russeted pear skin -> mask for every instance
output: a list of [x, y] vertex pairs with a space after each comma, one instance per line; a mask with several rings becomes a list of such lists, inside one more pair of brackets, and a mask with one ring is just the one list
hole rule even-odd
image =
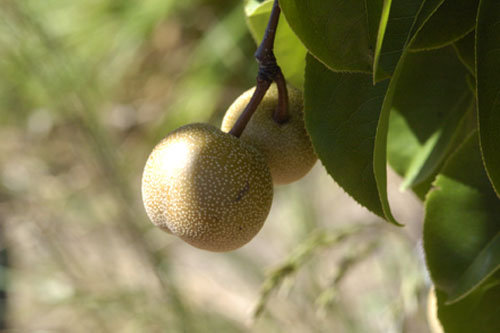
[[233, 136], [207, 124], [196, 123], [181, 127], [168, 134], [154, 149], [147, 160], [142, 179], [142, 195], [147, 215], [154, 224], [162, 229], [179, 237], [193, 246], [210, 251], [221, 252], [237, 249], [249, 242], [260, 230], [271, 208], [273, 193], [272, 181], [269, 169], [263, 156], [253, 147]]
[[[241, 135], [240, 139], [253, 145], [265, 156], [270, 169], [274, 184], [278, 185], [291, 183], [300, 179], [309, 172], [317, 160], [317, 156], [305, 127], [303, 96], [301, 91], [289, 85], [287, 86], [289, 98], [289, 120], [282, 125], [275, 122], [272, 116], [278, 104], [278, 90], [275, 84], [272, 84]], [[241, 114], [253, 94], [255, 87], [244, 93], [234, 101], [227, 111], [223, 119], [221, 128], [222, 132], [229, 132]]]

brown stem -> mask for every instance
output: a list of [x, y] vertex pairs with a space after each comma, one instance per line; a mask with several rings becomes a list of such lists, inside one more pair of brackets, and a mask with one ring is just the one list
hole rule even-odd
[[278, 0], [275, 0], [268, 24], [262, 41], [254, 55], [259, 64], [259, 71], [257, 77], [257, 81], [256, 88], [252, 97], [235, 124], [229, 133], [239, 138], [264, 96], [272, 82], [275, 81], [278, 88], [278, 105], [272, 116], [277, 123], [281, 124], [287, 121], [288, 117], [288, 96], [286, 82], [280, 68], [277, 64], [273, 50], [277, 26], [279, 21], [279, 16], [281, 11], [279, 5]]
[[279, 72], [274, 79], [277, 85], [278, 91], [278, 105], [273, 114], [273, 118], [277, 123], [282, 124], [286, 122], [289, 118], [288, 109], [289, 102], [286, 81], [280, 69]]
[[237, 137], [240, 137], [248, 122], [262, 100], [269, 87], [271, 82], [267, 80], [259, 80], [258, 76], [256, 88], [249, 102], [246, 106], [244, 110], [236, 122], [233, 126], [229, 133]]
[[263, 39], [256, 52], [255, 57], [260, 64], [264, 64], [268, 62], [276, 64], [276, 60], [274, 56], [273, 50], [275, 38], [276, 31], [279, 20], [279, 16], [281, 11], [279, 5], [278, 0], [275, 0], [273, 6], [271, 13], [265, 33]]

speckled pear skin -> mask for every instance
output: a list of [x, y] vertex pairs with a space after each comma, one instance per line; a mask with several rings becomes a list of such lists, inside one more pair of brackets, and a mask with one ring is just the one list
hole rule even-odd
[[273, 196], [273, 188], [270, 172], [263, 156], [253, 147], [235, 137], [207, 124], [196, 123], [184, 126], [168, 134], [154, 149], [147, 160], [142, 179], [142, 196], [147, 214], [154, 224], [164, 230], [179, 237], [193, 246], [210, 251], [221, 252], [235, 250], [250, 241], [260, 230], [270, 210]]
[[[309, 172], [317, 160], [310, 138], [305, 128], [303, 109], [303, 96], [301, 91], [289, 85], [287, 86], [289, 98], [289, 120], [285, 123], [280, 125], [273, 120], [272, 115], [278, 104], [278, 90], [275, 84], [272, 84], [240, 137], [244, 141], [254, 145], [266, 157], [271, 173], [275, 185], [288, 184], [300, 179]], [[240, 95], [229, 108], [224, 116], [221, 128], [222, 132], [229, 132], [234, 125], [250, 99], [255, 89], [253, 88]]]

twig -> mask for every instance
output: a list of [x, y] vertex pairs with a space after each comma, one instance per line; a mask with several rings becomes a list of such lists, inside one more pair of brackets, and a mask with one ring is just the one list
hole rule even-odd
[[286, 82], [282, 72], [278, 65], [273, 51], [276, 31], [279, 20], [279, 16], [281, 11], [279, 5], [278, 0], [275, 0], [268, 24], [262, 41], [255, 54], [255, 58], [259, 64], [259, 71], [257, 76], [257, 80], [256, 88], [249, 102], [229, 133], [237, 137], [240, 137], [248, 122], [262, 100], [272, 82], [276, 82], [278, 89], [278, 105], [272, 116], [277, 123], [282, 124], [288, 120], [288, 96]]

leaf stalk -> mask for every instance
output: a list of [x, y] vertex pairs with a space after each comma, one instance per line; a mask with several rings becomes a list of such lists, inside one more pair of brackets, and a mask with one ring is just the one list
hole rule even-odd
[[273, 6], [266, 30], [262, 41], [255, 53], [255, 57], [259, 65], [259, 69], [256, 80], [257, 81], [256, 88], [250, 100], [229, 133], [237, 137], [240, 137], [255, 111], [262, 100], [273, 81], [276, 83], [278, 90], [278, 103], [277, 107], [274, 111], [272, 116], [275, 122], [282, 124], [288, 120], [288, 93], [286, 85], [286, 81], [281, 69], [278, 65], [274, 53], [274, 44], [277, 27], [281, 11], [279, 5], [278, 0], [275, 0]]

